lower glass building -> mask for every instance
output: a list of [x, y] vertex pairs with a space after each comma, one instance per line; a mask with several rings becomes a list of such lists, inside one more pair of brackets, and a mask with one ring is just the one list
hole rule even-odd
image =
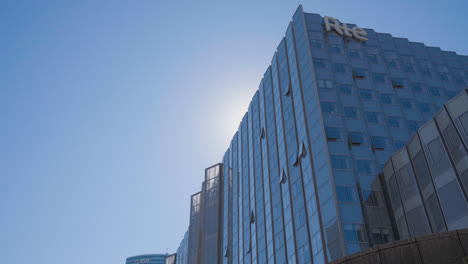
[[126, 264], [166, 264], [166, 254], [147, 254], [145, 255], [141, 255], [130, 257], [126, 259]]
[[[252, 100], [219, 166], [218, 191], [218, 211], [209, 217], [203, 213], [203, 191], [192, 196], [191, 215], [186, 248], [179, 249], [187, 252], [187, 263], [202, 263], [208, 251], [214, 256], [210, 263], [242, 264], [257, 263], [326, 263], [352, 253], [406, 236], [395, 231], [379, 175], [390, 156], [409, 142], [412, 136], [423, 124], [432, 119], [443, 104], [463, 90], [468, 82], [468, 57], [386, 34], [367, 29], [329, 17], [305, 13], [300, 5], [287, 28], [285, 36], [280, 42]], [[218, 245], [204, 240], [207, 217], [216, 222], [215, 228], [209, 230], [212, 240], [217, 229]], [[444, 225], [457, 225], [457, 219], [444, 220]], [[406, 212], [395, 212], [395, 218], [407, 217]], [[207, 249], [206, 242], [216, 247]]]
[[383, 175], [389, 198], [391, 211], [394, 218], [400, 239], [457, 229], [468, 228], [468, 151], [467, 147], [468, 141], [468, 91], [465, 90], [451, 100], [437, 113], [435, 117], [420, 128], [407, 145], [393, 154], [384, 167]]

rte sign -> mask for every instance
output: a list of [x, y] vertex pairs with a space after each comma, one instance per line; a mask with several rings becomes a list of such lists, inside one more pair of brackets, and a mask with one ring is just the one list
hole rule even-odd
[[368, 40], [365, 36], [368, 34], [361, 28], [356, 26], [351, 29], [344, 23], [342, 24], [336, 19], [332, 17], [324, 16], [325, 27], [328, 32], [333, 28], [341, 37], [343, 34], [348, 37], [353, 37], [359, 40], [363, 41], [367, 41]]

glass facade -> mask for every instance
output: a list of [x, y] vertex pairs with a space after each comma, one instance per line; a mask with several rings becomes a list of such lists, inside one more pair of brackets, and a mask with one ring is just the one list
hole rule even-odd
[[[407, 179], [447, 173], [444, 169], [448, 161], [462, 164], [466, 153], [457, 142], [450, 141], [448, 146], [455, 150], [451, 156], [435, 156], [434, 165], [417, 172], [411, 170], [411, 160], [425, 158], [421, 155], [397, 152], [398, 170], [390, 183], [404, 187], [407, 201], [401, 199], [391, 208], [400, 208], [395, 217], [403, 229], [395, 231], [387, 206], [388, 202], [378, 175], [391, 155], [407, 144], [411, 137], [423, 124], [431, 119], [444, 103], [462, 90], [468, 82], [468, 57], [399, 38], [365, 29], [367, 41], [354, 37], [351, 33], [359, 32], [355, 25], [347, 24], [352, 29], [342, 33], [326, 29], [324, 18], [317, 14], [304, 13], [301, 5], [295, 13], [284, 37], [280, 42], [239, 127], [222, 159], [224, 177], [219, 180], [221, 195], [218, 224], [220, 239], [217, 250], [222, 258], [218, 263], [327, 263], [345, 255], [397, 239], [405, 229], [408, 234], [422, 234], [434, 228], [446, 229], [444, 208], [429, 191], [448, 201], [464, 197], [468, 180], [463, 165], [453, 168], [452, 175], [461, 175], [456, 182], [457, 194], [443, 184], [432, 182], [425, 196], [418, 195], [419, 181]], [[199, 234], [192, 231], [192, 226], [199, 226], [199, 193], [192, 197], [191, 221], [188, 236], [188, 263], [200, 263]], [[444, 128], [448, 136], [459, 132], [460, 143], [468, 141], [468, 115], [461, 113], [458, 121]], [[432, 220], [417, 226], [408, 225], [406, 218], [416, 218], [427, 212], [427, 208], [434, 211]], [[424, 149], [428, 143], [434, 151], [447, 145], [443, 135], [438, 141], [421, 143]], [[459, 206], [455, 212], [447, 212], [452, 227], [460, 226]]]
[[177, 252], [179, 256], [178, 263], [203, 263], [207, 264], [214, 263], [221, 263], [223, 255], [222, 248], [217, 246], [223, 244], [223, 219], [224, 215], [223, 206], [224, 201], [223, 196], [224, 167], [221, 163], [205, 169], [205, 180], [203, 181], [201, 191], [191, 196], [190, 220], [188, 233], [181, 244]]
[[188, 231], [186, 231], [184, 235], [184, 237], [179, 246], [176, 253], [177, 256], [176, 261], [177, 264], [188, 264], [187, 257], [188, 259]]
[[144, 264], [142, 263], [149, 264], [166, 264], [166, 259], [167, 255], [165, 254], [149, 254], [145, 255], [142, 255], [130, 257], [126, 259], [126, 264]]
[[165, 260], [165, 264], [176, 264], [177, 262], [177, 254], [172, 254], [167, 256], [166, 256]]
[[468, 125], [467, 119], [468, 113], [468, 90], [465, 90], [451, 100], [436, 114], [434, 118], [420, 128], [405, 147], [393, 154], [384, 167], [383, 174], [384, 182], [387, 189], [392, 213], [400, 239], [468, 227], [468, 199], [467, 195], [468, 171], [467, 131]]

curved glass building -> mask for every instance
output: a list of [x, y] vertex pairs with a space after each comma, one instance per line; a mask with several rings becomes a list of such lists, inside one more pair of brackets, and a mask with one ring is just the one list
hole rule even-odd
[[[260, 78], [258, 88], [222, 159], [221, 173], [213, 193], [216, 203], [220, 197], [217, 211], [202, 197], [203, 191], [192, 196], [191, 216], [186, 249], [188, 263], [208, 263], [206, 253], [216, 257], [219, 263], [233, 264], [268, 263], [326, 263], [373, 246], [393, 241], [399, 237], [390, 215], [379, 175], [390, 156], [409, 142], [413, 135], [424, 123], [428, 122], [445, 103], [463, 90], [468, 83], [468, 57], [383, 33], [325, 16], [303, 12], [301, 5], [295, 13], [271, 60], [271, 64]], [[445, 218], [445, 227], [467, 225], [466, 220], [458, 221], [458, 213]], [[457, 183], [459, 197], [467, 198], [460, 179]], [[466, 209], [466, 202], [456, 209], [463, 216]], [[204, 231], [207, 215], [211, 215], [209, 229]], [[202, 208], [209, 208], [209, 214]]]

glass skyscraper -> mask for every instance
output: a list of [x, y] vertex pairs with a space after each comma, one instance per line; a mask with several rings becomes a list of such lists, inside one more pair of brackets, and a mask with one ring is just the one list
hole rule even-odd
[[[218, 206], [221, 216], [214, 220], [222, 233], [216, 251], [222, 249], [222, 263], [312, 263], [321, 264], [376, 245], [392, 241], [399, 236], [393, 227], [379, 174], [390, 156], [408, 143], [414, 133], [426, 122], [431, 120], [444, 103], [464, 89], [468, 81], [468, 57], [410, 41], [341, 22], [333, 18], [303, 12], [301, 5], [295, 13], [284, 38], [280, 42], [239, 127], [222, 159], [222, 175], [219, 185], [221, 202]], [[202, 263], [190, 257], [203, 251], [193, 247], [198, 235], [189, 227], [187, 247], [179, 250], [188, 253], [188, 263]], [[190, 225], [200, 225], [199, 208], [201, 192], [192, 196]]]
[[141, 255], [130, 257], [126, 259], [126, 264], [166, 264], [166, 254], [144, 254], [146, 255]]

